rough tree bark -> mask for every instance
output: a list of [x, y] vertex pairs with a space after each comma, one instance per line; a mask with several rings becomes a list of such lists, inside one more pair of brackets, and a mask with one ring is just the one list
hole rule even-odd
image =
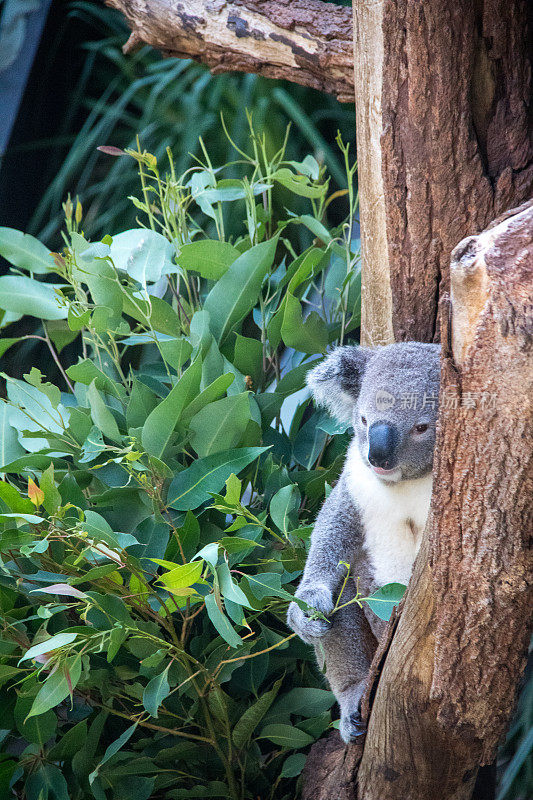
[[[533, 502], [533, 205], [532, 201], [508, 213], [480, 235], [464, 239], [453, 251], [451, 262], [451, 306], [450, 320], [443, 320], [444, 345], [434, 491], [427, 529], [392, 645], [385, 660], [372, 707], [363, 755], [357, 772], [361, 749], [335, 750], [332, 742], [309, 763], [303, 796], [309, 800], [353, 800], [357, 793], [358, 800], [414, 800], [437, 797], [447, 800], [470, 800], [479, 765], [490, 763], [509, 722], [532, 628], [533, 574]], [[314, 778], [319, 769], [325, 777], [317, 787]]]
[[[366, 202], [375, 212], [361, 222], [372, 226], [371, 236], [383, 243], [381, 253], [375, 248], [364, 261], [369, 291], [365, 293], [367, 329], [390, 332], [390, 319], [381, 299], [386, 290], [374, 291], [373, 273], [390, 286], [394, 339], [430, 341], [438, 337], [438, 298], [449, 285], [449, 260], [452, 249], [463, 237], [481, 231], [498, 215], [533, 195], [532, 40], [528, 26], [528, 0], [425, 0], [354, 0], [356, 40], [383, 41], [382, 62], [373, 64], [380, 90], [367, 93], [364, 81], [356, 80], [356, 109], [367, 120], [368, 138], [381, 144], [382, 188], [366, 182], [361, 185], [362, 212], [365, 192], [371, 192]], [[371, 153], [358, 149], [361, 170]], [[360, 142], [361, 124], [356, 130]]]
[[197, 60], [208, 64], [213, 73], [240, 71], [259, 74], [271, 78], [282, 78], [335, 95], [343, 102], [354, 102], [351, 12], [349, 8], [327, 5], [317, 0], [148, 0], [106, 0], [107, 4], [121, 11], [129, 22], [132, 33], [124, 49], [128, 52], [145, 43], [162, 51], [164, 55]]

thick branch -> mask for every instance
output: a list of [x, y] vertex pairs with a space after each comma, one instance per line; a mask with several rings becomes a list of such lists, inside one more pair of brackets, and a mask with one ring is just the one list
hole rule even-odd
[[145, 43], [172, 57], [191, 58], [207, 64], [214, 73], [237, 71], [260, 74], [270, 78], [281, 78], [336, 95], [341, 102], [354, 102], [351, 10], [317, 0], [107, 0], [107, 4], [121, 11], [132, 28], [132, 35], [123, 49], [127, 52]]

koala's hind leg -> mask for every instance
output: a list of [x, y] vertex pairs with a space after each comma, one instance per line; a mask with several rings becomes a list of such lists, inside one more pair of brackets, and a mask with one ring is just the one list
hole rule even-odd
[[[315, 646], [317, 660], [323, 670], [325, 664], [325, 674], [339, 704], [341, 713], [340, 726], [340, 734], [345, 742], [351, 741], [365, 732], [361, 717], [359, 704], [366, 685], [366, 680], [377, 642], [363, 611], [354, 603], [332, 614], [332, 627]], [[349, 581], [343, 593], [341, 603], [346, 602], [354, 596], [354, 591], [349, 585], [353, 581]]]

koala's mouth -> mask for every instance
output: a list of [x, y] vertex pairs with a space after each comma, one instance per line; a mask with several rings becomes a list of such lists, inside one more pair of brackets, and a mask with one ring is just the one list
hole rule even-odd
[[375, 474], [381, 478], [394, 481], [399, 480], [401, 476], [401, 468], [397, 466], [390, 469], [386, 469], [371, 465], [370, 467]]

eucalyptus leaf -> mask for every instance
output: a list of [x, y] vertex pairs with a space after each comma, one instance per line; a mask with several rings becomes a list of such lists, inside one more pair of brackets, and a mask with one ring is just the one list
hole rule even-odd
[[114, 236], [109, 253], [116, 268], [125, 271], [134, 279], [144, 285], [158, 281], [162, 275], [173, 270], [172, 257], [175, 251], [172, 245], [161, 233], [145, 228], [128, 230]]
[[145, 688], [143, 694], [143, 704], [146, 710], [152, 717], [157, 718], [160, 705], [170, 692], [170, 686], [168, 680], [168, 674], [171, 664], [169, 664], [163, 672], [151, 679]]
[[237, 474], [262, 454], [267, 448], [257, 447], [234, 449], [211, 455], [197, 460], [189, 467], [175, 476], [169, 488], [168, 495], [168, 505], [178, 510], [185, 511], [196, 508], [210, 498], [211, 493], [219, 491], [232, 473]]
[[60, 303], [60, 296], [54, 289], [52, 285], [23, 276], [13, 275], [0, 276], [0, 308], [8, 311], [48, 320], [66, 319], [67, 315], [67, 306]]
[[0, 227], [0, 254], [12, 265], [36, 274], [46, 274], [57, 270], [53, 257], [47, 247], [34, 237], [12, 228]]
[[203, 278], [217, 280], [221, 277], [239, 256], [239, 251], [227, 242], [205, 239], [189, 243], [181, 246], [177, 260], [181, 269], [197, 271]]
[[380, 619], [388, 621], [393, 613], [394, 607], [398, 606], [406, 589], [405, 585], [398, 583], [389, 583], [380, 588], [368, 597], [362, 599]]
[[203, 408], [191, 419], [189, 426], [192, 433], [190, 442], [200, 457], [205, 457], [211, 454], [230, 449], [238, 445], [251, 418], [250, 413], [250, 404], [248, 393], [243, 393], [227, 397], [211, 403]]
[[251, 310], [256, 303], [264, 279], [273, 262], [278, 241], [276, 237], [251, 248], [237, 258], [211, 290], [204, 303], [204, 308], [210, 315], [210, 325], [212, 333], [219, 342], [223, 342], [232, 328], [244, 318]]

